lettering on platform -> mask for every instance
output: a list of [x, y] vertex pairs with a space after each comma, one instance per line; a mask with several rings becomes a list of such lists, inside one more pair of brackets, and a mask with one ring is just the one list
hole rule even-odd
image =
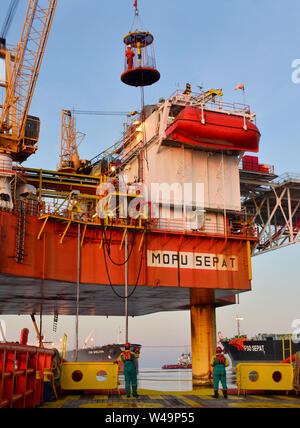
[[148, 250], [147, 255], [147, 261], [149, 267], [181, 268], [190, 269], [230, 271], [238, 271], [238, 257], [233, 255], [228, 256], [228, 255], [205, 253], [180, 252], [170, 251], [158, 251]]

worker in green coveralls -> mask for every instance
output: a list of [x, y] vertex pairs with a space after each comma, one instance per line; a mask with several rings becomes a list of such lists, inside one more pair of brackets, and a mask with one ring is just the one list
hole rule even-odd
[[124, 364], [124, 368], [125, 384], [127, 398], [131, 396], [131, 386], [132, 388], [132, 393], [133, 397], [138, 397], [137, 390], [137, 374], [136, 367], [134, 362], [135, 358], [139, 358], [139, 352], [138, 347], [133, 353], [130, 349], [131, 346], [130, 343], [125, 343], [125, 350], [120, 354], [121, 360]]
[[214, 391], [214, 398], [218, 398], [219, 396], [218, 392], [219, 386], [219, 382], [221, 382], [223, 389], [223, 395], [226, 400], [227, 398], [227, 391], [226, 372], [225, 368], [229, 365], [229, 362], [227, 358], [223, 355], [223, 351], [221, 347], [217, 347], [216, 350], [216, 355], [214, 355], [211, 359], [210, 365], [213, 367], [213, 371]]

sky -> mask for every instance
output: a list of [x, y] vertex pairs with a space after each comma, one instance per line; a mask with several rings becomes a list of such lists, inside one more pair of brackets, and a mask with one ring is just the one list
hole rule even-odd
[[[259, 157], [260, 163], [274, 165], [276, 174], [300, 172], [299, 160], [300, 156], [300, 84], [292, 80], [293, 62], [300, 57], [299, 0], [212, 0], [208, 1], [196, 0], [138, 0], [143, 27], [154, 35], [156, 59], [161, 78], [155, 85], [145, 88], [145, 104], [155, 104], [160, 97], [168, 98], [179, 86], [183, 89], [188, 81], [196, 92], [198, 85], [216, 89], [222, 88], [225, 102], [243, 102], [242, 93], [233, 89], [242, 82], [246, 90], [246, 102], [257, 115], [257, 124], [262, 134]], [[41, 118], [39, 150], [23, 166], [55, 170], [59, 160], [61, 115], [61, 109], [120, 111], [132, 111], [140, 108], [140, 90], [124, 85], [120, 80], [124, 64], [123, 38], [131, 28], [134, 15], [133, 0], [59, 0], [30, 112]], [[289, 333], [293, 331], [292, 323], [300, 317], [300, 297], [299, 264], [300, 246], [296, 245], [252, 258], [253, 272], [252, 291], [241, 295], [239, 305], [217, 309], [217, 330], [229, 337], [237, 334], [235, 315], [240, 314], [242, 332], [251, 336], [260, 332]], [[140, 364], [146, 368], [176, 361], [180, 353], [187, 351], [190, 344], [190, 312], [156, 314], [129, 320], [129, 340], [144, 345]], [[90, 159], [119, 139], [122, 131], [123, 118], [106, 116], [77, 116], [77, 129], [87, 135], [80, 147], [81, 159]], [[94, 337], [97, 344], [116, 342], [118, 326], [124, 332], [124, 318], [84, 317], [80, 319], [79, 340], [81, 344], [92, 329], [97, 328]], [[69, 346], [74, 346], [75, 318], [59, 319], [57, 333], [52, 332], [53, 318], [45, 318], [43, 322], [46, 335], [56, 342], [66, 331]], [[34, 332], [29, 317], [2, 317], [6, 321], [8, 339], [18, 340], [20, 329], [25, 326], [30, 328], [30, 339], [34, 341]], [[18, 40], [23, 22], [27, 1], [22, 0], [8, 34], [8, 44], [15, 44]], [[1, 9], [6, 11], [11, 0], [1, 0]], [[1, 14], [0, 27], [3, 19]]]

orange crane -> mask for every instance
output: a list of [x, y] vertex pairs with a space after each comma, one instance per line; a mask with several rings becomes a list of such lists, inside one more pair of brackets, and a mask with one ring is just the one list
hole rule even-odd
[[0, 153], [5, 154], [7, 159], [19, 162], [23, 162], [38, 149], [40, 122], [39, 118], [28, 115], [29, 110], [51, 27], [58, 0], [29, 0], [26, 14], [20, 40], [12, 52], [6, 46], [5, 40], [1, 38], [0, 51], [0, 58], [5, 59], [5, 77], [0, 83], [5, 92], [4, 103], [0, 107]]
[[72, 115], [71, 110], [62, 110], [61, 137], [61, 148], [60, 161], [58, 170], [62, 172], [68, 172], [75, 173], [84, 162], [85, 161], [80, 161], [78, 150], [79, 145], [81, 144], [85, 137], [83, 133], [76, 131], [76, 124], [75, 119]]

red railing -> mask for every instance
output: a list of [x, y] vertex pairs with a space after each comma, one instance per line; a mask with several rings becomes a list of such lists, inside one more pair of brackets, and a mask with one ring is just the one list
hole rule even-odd
[[52, 359], [55, 355], [55, 350], [46, 349], [7, 343], [3, 344], [0, 343], [0, 408], [33, 408], [43, 402], [44, 384], [44, 373], [51, 368]]
[[7, 159], [8, 160], [0, 160], [0, 176], [3, 175], [16, 175], [23, 176], [24, 174], [24, 168], [20, 165], [17, 163]]
[[8, 160], [0, 160], [0, 175], [13, 175], [17, 173], [14, 171], [13, 170], [13, 166], [14, 166], [12, 161]]

